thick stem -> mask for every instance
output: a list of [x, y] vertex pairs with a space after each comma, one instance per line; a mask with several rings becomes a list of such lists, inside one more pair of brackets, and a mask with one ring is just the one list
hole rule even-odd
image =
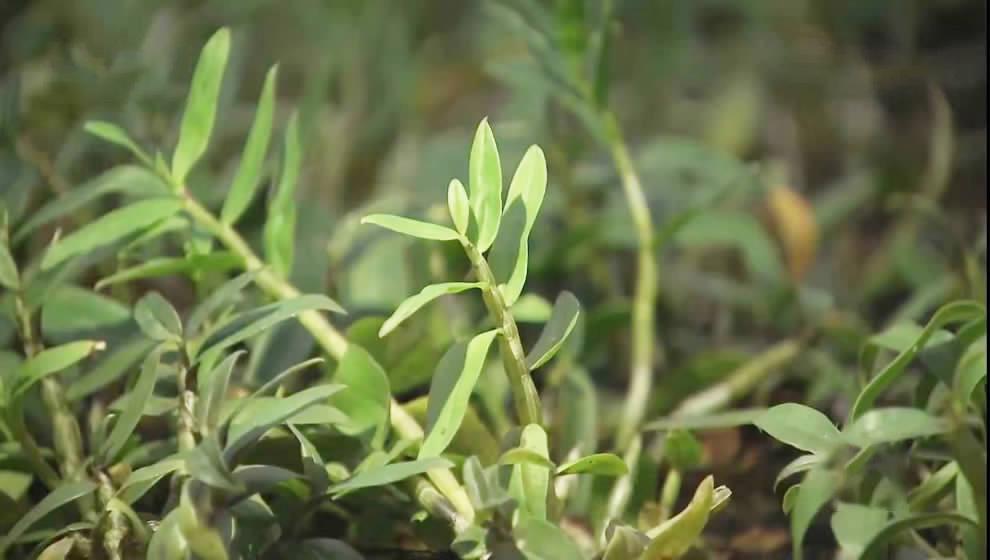
[[515, 407], [520, 424], [542, 424], [540, 400], [525, 360], [525, 355], [516, 323], [501, 292], [497, 286], [497, 282], [486, 260], [473, 244], [462, 238], [462, 244], [478, 278], [483, 283], [482, 294], [488, 311], [493, 321], [501, 330], [502, 335], [498, 340], [503, 363], [509, 381]]
[[[199, 225], [208, 231], [229, 250], [243, 258], [245, 270], [258, 272], [254, 282], [271, 297], [282, 300], [300, 295], [299, 290], [266, 267], [244, 240], [233, 228], [221, 222], [183, 189], [180, 194], [186, 211]], [[340, 361], [347, 349], [347, 339], [329, 323], [323, 315], [315, 311], [304, 311], [298, 317], [299, 321], [310, 333], [321, 347], [332, 357]], [[462, 517], [468, 524], [474, 519], [474, 511], [464, 489], [448, 469], [428, 472], [429, 477], [443, 496], [450, 501], [460, 514], [456, 519], [447, 519], [458, 527]], [[393, 399], [390, 408], [390, 419], [393, 429], [404, 439], [418, 440], [423, 438], [423, 430], [412, 416]]]
[[638, 175], [614, 115], [606, 111], [602, 116], [606, 139], [616, 168], [619, 174], [637, 238], [637, 272], [633, 300], [631, 334], [630, 381], [625, 406], [616, 437], [616, 444], [619, 449], [626, 447], [643, 420], [652, 386], [655, 337], [654, 314], [658, 292], [657, 287], [657, 264], [653, 249], [653, 225], [647, 201]]

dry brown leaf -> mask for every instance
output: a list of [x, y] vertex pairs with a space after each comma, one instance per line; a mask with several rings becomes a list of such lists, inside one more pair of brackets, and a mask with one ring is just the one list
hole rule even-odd
[[769, 191], [767, 201], [768, 210], [773, 227], [786, 259], [790, 276], [794, 282], [801, 282], [814, 261], [818, 245], [818, 227], [811, 204], [801, 194], [786, 186], [778, 186]]

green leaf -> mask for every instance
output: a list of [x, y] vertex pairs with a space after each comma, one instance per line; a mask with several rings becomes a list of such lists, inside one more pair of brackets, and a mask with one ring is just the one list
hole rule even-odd
[[229, 356], [206, 375], [201, 374], [198, 380], [199, 388], [198, 393], [200, 398], [197, 402], [199, 410], [198, 418], [200, 432], [205, 434], [214, 433], [220, 425], [222, 407], [227, 397], [230, 379], [237, 360], [245, 351], [238, 351]]
[[282, 321], [289, 319], [305, 311], [323, 310], [341, 313], [345, 313], [338, 303], [323, 295], [309, 294], [272, 303], [238, 315], [216, 329], [210, 335], [197, 354], [197, 361], [207, 352], [218, 352], [233, 345], [263, 333]]
[[882, 392], [901, 376], [907, 366], [921, 349], [925, 347], [928, 340], [933, 334], [949, 324], [966, 322], [986, 315], [985, 307], [977, 302], [967, 301], [957, 301], [943, 306], [935, 313], [910, 347], [904, 350], [875, 375], [862, 390], [855, 401], [850, 412], [850, 419], [854, 420], [869, 410]]
[[664, 451], [663, 458], [667, 460], [671, 468], [684, 471], [696, 468], [702, 461], [704, 450], [701, 443], [691, 432], [684, 430], [675, 430], [668, 433], [664, 441]]
[[511, 498], [498, 482], [497, 465], [488, 469], [483, 468], [477, 456], [471, 456], [464, 462], [462, 476], [469, 499], [474, 507], [479, 510], [494, 509]]
[[118, 497], [125, 503], [132, 504], [138, 500], [158, 482], [163, 478], [177, 471], [182, 471], [186, 463], [185, 456], [181, 454], [176, 454], [157, 461], [147, 466], [134, 470], [120, 486], [117, 493]]
[[10, 528], [6, 535], [0, 539], [0, 556], [31, 527], [51, 513], [59, 508], [91, 493], [96, 489], [96, 485], [90, 481], [67, 482], [55, 489], [47, 495], [30, 510], [22, 516], [14, 526]]
[[470, 204], [478, 224], [477, 236], [474, 240], [479, 251], [483, 253], [492, 245], [498, 232], [502, 211], [502, 181], [500, 161], [495, 139], [487, 118], [481, 121], [476, 131], [469, 156], [469, 174]]
[[569, 292], [564, 291], [556, 298], [551, 316], [532, 349], [526, 357], [526, 363], [531, 371], [537, 369], [551, 359], [559, 350], [563, 343], [573, 330], [577, 322], [580, 312], [580, 304], [575, 296]]
[[209, 520], [202, 519], [191, 494], [192, 485], [188, 483], [183, 485], [179, 504], [177, 509], [179, 513], [178, 522], [179, 530], [189, 546], [194, 558], [201, 558], [205, 560], [228, 560], [229, 556], [225, 545], [218, 531]]
[[403, 234], [423, 239], [444, 241], [455, 240], [459, 238], [459, 233], [447, 227], [393, 215], [381, 214], [374, 214], [361, 218], [361, 224], [373, 224]]
[[[509, 493], [517, 502], [521, 511], [527, 515], [542, 520], [547, 520], [547, 505], [550, 477], [550, 467], [531, 464], [520, 464], [513, 467], [509, 485]], [[535, 424], [529, 424], [523, 428], [520, 438], [520, 447], [528, 449], [546, 458], [549, 463], [549, 452], [546, 432], [539, 426]]]
[[529, 560], [580, 560], [587, 557], [564, 531], [552, 523], [540, 518], [527, 517], [522, 519], [514, 530], [517, 546]]
[[230, 252], [220, 251], [202, 255], [196, 254], [181, 258], [165, 257], [149, 259], [133, 266], [119, 271], [98, 281], [94, 287], [98, 291], [110, 286], [120, 283], [143, 279], [182, 274], [188, 275], [209, 272], [223, 272], [244, 267], [244, 261], [240, 256]]
[[7, 245], [3, 240], [0, 240], [0, 285], [11, 290], [17, 290], [20, 285], [19, 275], [16, 263], [15, 263]]
[[770, 408], [752, 423], [772, 437], [788, 445], [805, 451], [827, 455], [842, 443], [841, 434], [825, 415], [811, 408], [795, 403], [784, 403]]
[[601, 560], [619, 560], [638, 559], [649, 542], [649, 538], [641, 532], [630, 527], [610, 523], [606, 530], [606, 543]]
[[488, 257], [493, 274], [508, 305], [512, 305], [519, 297], [524, 287], [528, 268], [528, 240], [545, 195], [547, 180], [547, 166], [543, 151], [534, 144], [525, 153], [511, 181], [497, 236]]
[[427, 434], [418, 454], [419, 459], [440, 455], [447, 447], [456, 433], [466, 412], [471, 394], [479, 376], [491, 343], [498, 334], [498, 330], [491, 330], [475, 336], [469, 343], [460, 342], [453, 345], [441, 359], [436, 368], [429, 390]]
[[229, 457], [234, 456], [240, 449], [263, 436], [269, 429], [286, 421], [308, 407], [327, 401], [332, 395], [344, 389], [343, 385], [327, 384], [309, 388], [286, 397], [272, 400], [257, 400], [247, 403], [238, 415], [232, 419], [227, 438], [227, 447], [224, 453]]
[[774, 487], [775, 491], [782, 481], [796, 474], [804, 472], [825, 464], [827, 458], [820, 455], [810, 454], [812, 455], [802, 455], [793, 460], [784, 467], [778, 474], [775, 480]]
[[877, 533], [882, 530], [888, 521], [890, 514], [887, 510], [879, 508], [857, 504], [841, 503], [836, 504], [836, 510], [831, 519], [831, 528], [843, 552], [851, 557], [860, 558], [864, 549]]
[[951, 489], [953, 483], [959, 473], [958, 465], [954, 460], [944, 465], [909, 492], [907, 498], [911, 511], [921, 511], [932, 506]]
[[773, 241], [755, 216], [738, 212], [729, 212], [722, 210], [708, 210], [692, 217], [690, 221], [681, 225], [675, 236], [676, 242], [688, 248], [702, 248], [714, 246], [728, 246], [739, 250], [751, 275], [773, 281], [783, 277], [784, 269]]
[[693, 430], [719, 429], [739, 426], [753, 423], [757, 419], [763, 416], [767, 410], [762, 408], [752, 408], [712, 414], [688, 416], [674, 416], [653, 421], [648, 423], [643, 427], [643, 431], [650, 431], [654, 430], [667, 431], [680, 429]]
[[961, 515], [950, 513], [924, 513], [922, 514], [914, 514], [896, 519], [889, 522], [873, 535], [872, 539], [864, 546], [860, 558], [875, 558], [881, 552], [883, 547], [897, 535], [908, 530], [917, 530], [946, 525], [954, 525], [964, 527], [975, 526], [973, 521]]
[[149, 292], [136, 302], [134, 313], [135, 320], [146, 336], [157, 341], [181, 341], [183, 332], [181, 320], [177, 312], [168, 301], [157, 292]]
[[220, 28], [207, 42], [202, 50], [194, 72], [182, 119], [178, 141], [172, 160], [171, 173], [176, 183], [183, 184], [189, 171], [206, 151], [214, 124], [218, 100], [230, 48], [230, 31], [226, 28]]
[[452, 179], [449, 184], [448, 189], [448, 207], [452, 221], [457, 231], [462, 235], [466, 234], [470, 220], [471, 207], [465, 187], [458, 179]]
[[129, 400], [127, 406], [117, 419], [113, 429], [102, 445], [99, 453], [103, 465], [111, 465], [115, 460], [138, 424], [148, 401], [153, 393], [157, 377], [162, 355], [168, 348], [159, 344], [145, 359], [136, 383], [129, 393]]
[[974, 392], [981, 382], [987, 378], [987, 344], [985, 334], [968, 346], [959, 360], [954, 377], [954, 385], [956, 397], [961, 402], [969, 402], [973, 397]]
[[546, 456], [528, 448], [520, 447], [516, 447], [506, 451], [499, 457], [498, 462], [501, 465], [520, 465], [527, 464], [539, 466], [551, 469], [557, 468], [553, 462]]
[[891, 443], [904, 440], [925, 437], [947, 432], [950, 428], [947, 422], [920, 409], [910, 408], [892, 408], [872, 409], [861, 416], [843, 431], [843, 436], [845, 440], [854, 445], [862, 447], [884, 443]]
[[793, 557], [798, 560], [802, 557], [803, 540], [812, 521], [821, 508], [832, 499], [838, 489], [839, 481], [837, 475], [824, 469], [812, 469], [804, 477], [796, 494], [790, 514], [791, 520], [791, 531], [793, 543]]
[[234, 224], [247, 208], [254, 196], [258, 186], [271, 134], [273, 119], [278, 66], [274, 65], [267, 73], [250, 132], [244, 148], [238, 169], [221, 211], [221, 221], [228, 225]]
[[598, 453], [583, 457], [560, 466], [556, 471], [556, 476], [585, 473], [603, 476], [621, 476], [629, 473], [628, 467], [622, 459], [615, 455], [610, 453]]
[[115, 124], [103, 121], [89, 121], [84, 124], [85, 131], [106, 141], [124, 148], [129, 151], [148, 167], [152, 167], [152, 160], [124, 130]]
[[72, 284], [63, 284], [48, 292], [43, 299], [41, 305], [41, 330], [44, 337], [52, 341], [67, 341], [87, 336], [100, 336], [108, 330], [119, 327], [131, 320], [131, 310], [116, 300]]
[[348, 435], [357, 435], [370, 432], [376, 448], [381, 446], [387, 433], [389, 422], [391, 399], [388, 375], [366, 350], [354, 343], [349, 343], [344, 355], [341, 359], [333, 380], [345, 387], [329, 401], [350, 418], [349, 422], [337, 427], [341, 432]]
[[46, 253], [41, 264], [42, 270], [49, 270], [68, 259], [112, 243], [141, 230], [153, 223], [171, 216], [180, 211], [182, 205], [180, 200], [173, 198], [154, 198], [139, 201], [124, 207], [111, 211], [55, 243]]
[[547, 300], [540, 296], [535, 294], [524, 294], [511, 306], [510, 311], [514, 319], [519, 323], [544, 323], [549, 320], [552, 312], [552, 306]]
[[187, 331], [193, 335], [199, 334], [200, 329], [212, 314], [220, 312], [225, 307], [232, 304], [241, 296], [241, 292], [248, 286], [260, 271], [254, 270], [243, 273], [227, 281], [194, 307], [188, 317], [187, 324]]
[[310, 560], [364, 560], [364, 557], [348, 544], [341, 540], [325, 538], [314, 538], [298, 541], [298, 548], [293, 548], [289, 557]]
[[293, 424], [289, 424], [288, 428], [296, 438], [300, 445], [300, 453], [304, 472], [309, 483], [312, 496], [320, 496], [324, 494], [329, 486], [331, 481], [327, 472], [325, 462], [315, 445], [299, 430]]
[[304, 370], [310, 366], [324, 362], [323, 358], [314, 358], [299, 363], [292, 366], [275, 375], [254, 391], [246, 398], [240, 399], [234, 403], [230, 413], [224, 415], [225, 420], [229, 420], [235, 417], [242, 412], [247, 405], [252, 403], [256, 399], [262, 398], [262, 396], [278, 387], [288, 377], [296, 373]]
[[63, 560], [68, 557], [74, 546], [76, 541], [72, 536], [63, 537], [47, 546], [38, 556], [36, 560]]
[[448, 469], [454, 466], [452, 462], [441, 457], [432, 457], [406, 462], [393, 463], [376, 468], [366, 470], [356, 474], [347, 480], [330, 487], [329, 492], [336, 497], [361, 489], [388, 485], [435, 469]]
[[39, 228], [71, 213], [102, 196], [111, 193], [125, 193], [150, 196], [168, 194], [168, 188], [156, 174], [144, 168], [133, 165], [123, 165], [112, 169], [61, 196], [53, 198], [49, 203], [31, 214], [30, 219], [20, 226], [13, 238], [15, 244]]
[[452, 282], [429, 285], [422, 289], [419, 293], [408, 298], [401, 303], [392, 314], [382, 325], [378, 333], [379, 337], [385, 337], [399, 325], [426, 304], [443, 295], [453, 294], [476, 288], [480, 289], [485, 285], [478, 282]]
[[690, 547], [696, 543], [708, 521], [714, 499], [714, 481], [712, 476], [708, 476], [700, 483], [688, 505], [678, 514], [647, 533], [651, 540], [640, 558], [644, 560], [661, 560], [671, 558], [678, 558], [688, 551]]
[[179, 509], [175, 508], [162, 519], [157, 530], [152, 535], [148, 543], [147, 560], [187, 560], [189, 547], [180, 529], [179, 522], [181, 513]]
[[268, 214], [263, 233], [266, 260], [272, 265], [273, 270], [284, 277], [288, 277], [291, 273], [294, 258], [295, 230], [297, 210], [295, 192], [302, 161], [301, 141], [298, 129], [298, 113], [294, 112], [289, 120], [285, 133], [282, 169], [278, 184], [268, 207]]
[[85, 397], [97, 391], [116, 380], [127, 372], [140, 358], [148, 353], [154, 344], [142, 337], [137, 337], [132, 340], [114, 346], [105, 357], [94, 366], [88, 369], [87, 373], [71, 382], [66, 391], [66, 398], [71, 402]]
[[105, 349], [105, 343], [101, 341], [83, 340], [62, 345], [44, 350], [24, 362], [21, 366], [16, 378], [16, 383], [12, 391], [11, 402], [15, 401], [37, 382], [47, 376], [61, 371], [79, 362], [94, 352]]
[[186, 454], [184, 470], [193, 478], [211, 487], [233, 493], [242, 492], [244, 488], [234, 477], [215, 437], [205, 437], [197, 447]]

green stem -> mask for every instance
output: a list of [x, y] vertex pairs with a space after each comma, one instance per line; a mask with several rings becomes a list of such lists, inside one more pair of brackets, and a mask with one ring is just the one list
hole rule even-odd
[[482, 292], [487, 309], [493, 321], [501, 330], [502, 335], [498, 340], [503, 363], [509, 381], [515, 407], [520, 424], [542, 424], [540, 400], [525, 360], [525, 354], [516, 323], [500, 290], [487, 261], [474, 245], [462, 237], [461, 242], [478, 278], [483, 285]]
[[606, 111], [602, 115], [605, 137], [620, 178], [637, 237], [637, 272], [633, 300], [631, 334], [630, 382], [625, 405], [616, 436], [616, 444], [619, 449], [626, 447], [642, 422], [652, 387], [652, 375], [655, 342], [654, 314], [658, 293], [657, 263], [653, 249], [653, 225], [646, 197], [640, 180], [616, 119], [611, 112]]
[[661, 523], [667, 520], [671, 517], [676, 501], [681, 489], [682, 477], [679, 469], [671, 468], [666, 475], [661, 492], [660, 503], [660, 515], [659, 522]]
[[[245, 270], [257, 272], [255, 283], [271, 297], [282, 300], [300, 296], [299, 290], [268, 268], [233, 228], [221, 222], [208, 210], [182, 189], [180, 193], [186, 211], [196, 223], [213, 235], [229, 250], [243, 258]], [[323, 315], [311, 310], [302, 312], [298, 317], [300, 322], [328, 354], [339, 361], [344, 356], [348, 344], [346, 338], [329, 323]], [[447, 518], [457, 526], [461, 517], [469, 523], [474, 519], [474, 511], [464, 489], [449, 470], [429, 471], [428, 476], [443, 496], [450, 501], [460, 515], [455, 519]], [[392, 426], [402, 439], [423, 439], [423, 430], [412, 416], [392, 398], [390, 419]]]

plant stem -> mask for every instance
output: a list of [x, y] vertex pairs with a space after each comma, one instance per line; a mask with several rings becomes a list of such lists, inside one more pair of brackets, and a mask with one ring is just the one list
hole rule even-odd
[[666, 475], [661, 492], [660, 503], [660, 515], [659, 522], [661, 523], [667, 520], [671, 517], [678, 496], [680, 492], [682, 480], [681, 472], [675, 468], [671, 468]]
[[[186, 211], [196, 223], [208, 231], [228, 249], [243, 259], [245, 270], [257, 272], [255, 283], [271, 297], [280, 300], [292, 298], [301, 295], [298, 289], [268, 268], [233, 228], [221, 222], [183, 188], [179, 193]], [[298, 319], [325, 351], [337, 361], [344, 357], [348, 342], [319, 312], [309, 310], [299, 314]], [[474, 519], [474, 512], [465, 490], [449, 470], [443, 469], [428, 472], [429, 477], [443, 496], [450, 500], [457, 512], [469, 523]], [[424, 434], [422, 429], [413, 417], [406, 412], [393, 398], [390, 404], [390, 420], [393, 427], [402, 439], [422, 440]], [[449, 519], [455, 526], [459, 525], [458, 519]]]
[[633, 300], [631, 334], [630, 382], [627, 394], [626, 403], [616, 436], [616, 444], [619, 449], [626, 447], [642, 422], [651, 390], [655, 340], [654, 313], [658, 293], [657, 286], [657, 263], [653, 251], [653, 223], [642, 185], [616, 119], [611, 112], [605, 110], [602, 114], [602, 122], [606, 140], [621, 181], [637, 238], [637, 272]]
[[462, 238], [461, 242], [478, 278], [484, 286], [482, 290], [483, 298], [491, 318], [501, 330], [502, 335], [499, 339], [499, 345], [504, 367], [509, 380], [518, 419], [521, 425], [542, 424], [540, 400], [527, 365], [524, 352], [516, 323], [501, 292], [497, 286], [497, 282], [486, 260], [473, 244]]

